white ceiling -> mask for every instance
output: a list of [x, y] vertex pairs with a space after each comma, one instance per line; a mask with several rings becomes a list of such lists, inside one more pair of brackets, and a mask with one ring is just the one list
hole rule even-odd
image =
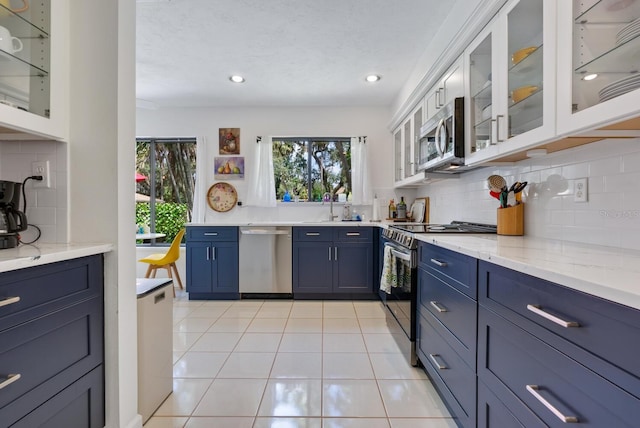
[[[398, 94], [434, 35], [457, 0], [137, 0], [137, 98], [161, 107], [252, 106], [389, 106]], [[244, 84], [232, 84], [228, 79], [231, 74], [239, 74], [247, 78]], [[383, 80], [373, 84], [364, 81], [365, 76], [373, 73], [381, 75]]]

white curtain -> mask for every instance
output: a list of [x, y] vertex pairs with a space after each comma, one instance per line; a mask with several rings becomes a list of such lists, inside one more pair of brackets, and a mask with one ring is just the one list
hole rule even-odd
[[209, 184], [208, 169], [208, 152], [206, 146], [206, 141], [204, 137], [196, 137], [196, 178], [193, 198], [192, 221], [194, 223], [205, 223], [207, 182]]
[[369, 205], [373, 203], [372, 201], [368, 163], [367, 148], [365, 141], [366, 137], [351, 137], [351, 168], [353, 189], [352, 200], [353, 205]]
[[272, 147], [273, 149], [272, 137], [263, 137], [255, 146], [254, 166], [252, 172], [250, 185], [248, 190], [247, 205], [251, 206], [268, 207], [277, 207], [276, 199]]

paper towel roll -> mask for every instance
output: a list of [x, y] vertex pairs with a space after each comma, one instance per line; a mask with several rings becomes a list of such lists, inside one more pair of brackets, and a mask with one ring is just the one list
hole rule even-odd
[[378, 221], [380, 220], [379, 215], [379, 205], [377, 197], [377, 195], [375, 195], [373, 200], [373, 204], [372, 221]]

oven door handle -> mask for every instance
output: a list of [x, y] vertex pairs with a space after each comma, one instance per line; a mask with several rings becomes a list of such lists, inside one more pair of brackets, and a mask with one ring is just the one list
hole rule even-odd
[[385, 244], [385, 246], [387, 246], [391, 248], [391, 253], [396, 257], [402, 260], [408, 261], [410, 262], [412, 261], [411, 254], [409, 253], [402, 252], [397, 250], [393, 245]]

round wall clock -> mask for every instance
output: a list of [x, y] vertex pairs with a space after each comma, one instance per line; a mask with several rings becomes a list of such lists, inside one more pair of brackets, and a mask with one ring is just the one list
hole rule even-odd
[[210, 187], [207, 193], [207, 201], [209, 205], [214, 211], [221, 212], [225, 212], [231, 210], [236, 204], [238, 199], [236, 190], [232, 185], [225, 182], [218, 182]]

